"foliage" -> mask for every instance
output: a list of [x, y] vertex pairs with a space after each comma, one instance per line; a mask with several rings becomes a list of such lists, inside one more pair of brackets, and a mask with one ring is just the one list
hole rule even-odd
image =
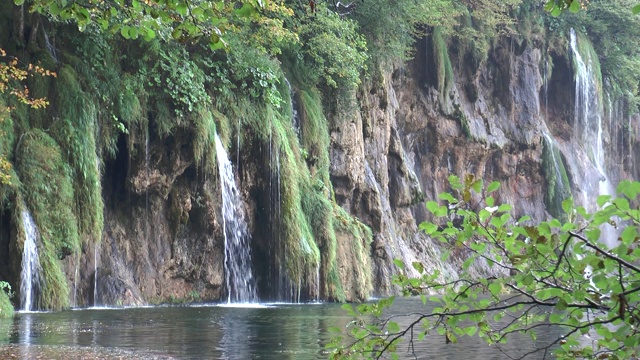
[[440, 26], [450, 29], [458, 23], [456, 17], [460, 14], [460, 10], [454, 2], [443, 0], [422, 1], [418, 0], [404, 0], [393, 2], [382, 0], [372, 0], [357, 3], [353, 16], [360, 26], [362, 32], [366, 34], [371, 55], [376, 63], [383, 63], [407, 58], [411, 51], [412, 46], [417, 36], [424, 33], [425, 27], [431, 27]]
[[[640, 269], [636, 264], [640, 253], [639, 241], [640, 211], [637, 207], [640, 193], [640, 182], [622, 181], [617, 188], [618, 198], [604, 195], [597, 198], [598, 210], [591, 214], [583, 207], [574, 208], [571, 198], [562, 203], [567, 221], [553, 219], [535, 224], [526, 216], [515, 221], [511, 216], [511, 205], [498, 203], [491, 194], [500, 187], [496, 181], [484, 187], [482, 180], [467, 176], [463, 181], [452, 175], [450, 182], [453, 193], [442, 193], [439, 199], [445, 203], [430, 201], [425, 205], [437, 220], [421, 224], [420, 228], [449, 249], [449, 254], [463, 252], [467, 257], [460, 278], [449, 282], [441, 281], [439, 272], [426, 273], [421, 263], [410, 264], [422, 275], [415, 279], [400, 274], [395, 280], [405, 294], [420, 294], [422, 302], [434, 305], [433, 310], [371, 321], [369, 316], [381, 317], [382, 311], [393, 303], [393, 298], [359, 306], [350, 312], [361, 320], [351, 324], [347, 340], [339, 336], [329, 347], [333, 347], [333, 358], [358, 357], [376, 358], [397, 351], [401, 340], [413, 341], [437, 333], [447, 343], [455, 343], [460, 336], [477, 336], [499, 347], [510, 334], [521, 333], [536, 337], [536, 333], [551, 328], [559, 329], [563, 335], [547, 343], [538, 342], [538, 348], [527, 355], [546, 356], [551, 350], [560, 359], [587, 358], [629, 359], [639, 356], [640, 331], [636, 328], [640, 318]], [[484, 261], [504, 275], [499, 277], [473, 279], [466, 270], [476, 261]], [[605, 239], [604, 235], [611, 226], [620, 226], [618, 239]], [[407, 326], [400, 327], [398, 321], [406, 321]], [[395, 262], [402, 270], [405, 264]], [[438, 296], [427, 296], [436, 291]], [[583, 339], [588, 334], [590, 341]]]
[[440, 103], [444, 104], [448, 103], [449, 96], [449, 92], [454, 84], [452, 64], [449, 57], [447, 45], [444, 39], [440, 28], [435, 28], [432, 35], [433, 49], [435, 62], [437, 83], [440, 99]]
[[[27, 79], [35, 75], [56, 77], [56, 73], [33, 64], [28, 64], [26, 69], [20, 68], [18, 59], [15, 57], [8, 56], [4, 49], [0, 48], [0, 96], [6, 92], [20, 103], [35, 109], [45, 108], [49, 102], [44, 98], [32, 97], [27, 86], [23, 84]], [[12, 169], [12, 165], [5, 157], [6, 153], [6, 149], [0, 149], [5, 151], [0, 151], [0, 184], [5, 185], [10, 184], [11, 180], [10, 174]], [[8, 122], [10, 111], [15, 107], [11, 106], [6, 106], [5, 102], [0, 97], [0, 123]], [[6, 133], [5, 129], [8, 128], [3, 125], [0, 134], [1, 139], [11, 135]], [[9, 140], [5, 145], [10, 144]]]
[[[149, 41], [158, 36], [165, 39], [171, 38], [183, 42], [195, 42], [204, 39], [212, 50], [220, 49], [226, 45], [225, 36], [236, 31], [243, 26], [268, 26], [271, 30], [282, 23], [264, 20], [278, 14], [287, 13], [287, 9], [277, 0], [264, 1], [260, 0], [244, 0], [240, 2], [185, 0], [167, 1], [163, 0], [143, 1], [126, 1], [118, 0], [105, 4], [98, 1], [72, 2], [53, 0], [34, 0], [29, 3], [29, 11], [49, 15], [55, 20], [64, 22], [71, 21], [77, 23], [79, 30], [83, 31], [89, 27], [98, 26], [102, 31], [121, 35], [126, 39], [143, 39]], [[22, 6], [26, 0], [14, 0], [16, 5]]]
[[84, 235], [90, 236], [93, 241], [100, 242], [103, 226], [103, 205], [100, 179], [99, 160], [96, 142], [98, 123], [97, 111], [91, 98], [84, 93], [75, 72], [68, 66], [63, 66], [59, 71], [58, 81], [56, 85], [55, 108], [59, 116], [53, 125], [51, 133], [61, 148], [64, 157], [71, 170], [71, 175], [75, 189], [74, 197], [75, 201], [74, 213], [78, 219], [78, 230]]
[[321, 79], [330, 87], [354, 87], [360, 83], [360, 75], [365, 70], [366, 52], [366, 40], [357, 30], [357, 23], [349, 19], [342, 18], [334, 12], [326, 10], [324, 3], [319, 3], [317, 13], [304, 24], [298, 27], [298, 32], [301, 42], [299, 50], [295, 48], [291, 51], [302, 54], [303, 60], [312, 71], [309, 75], [313, 78]]

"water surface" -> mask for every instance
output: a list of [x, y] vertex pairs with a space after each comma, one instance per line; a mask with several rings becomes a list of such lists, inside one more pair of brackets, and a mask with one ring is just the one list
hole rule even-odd
[[[271, 304], [255, 306], [225, 306], [207, 305], [183, 307], [159, 307], [116, 309], [95, 309], [73, 310], [54, 313], [18, 313], [14, 319], [0, 320], [0, 358], [35, 359], [259, 359], [327, 359], [324, 346], [335, 335], [328, 330], [332, 327], [345, 327], [352, 319], [336, 304]], [[482, 340], [475, 338], [461, 338], [457, 344], [446, 344], [444, 338], [436, 335], [416, 344], [415, 353], [417, 359], [506, 359], [504, 352], [517, 356], [533, 349], [535, 345], [528, 336], [518, 336], [501, 349], [487, 346]], [[418, 310], [418, 300], [397, 299], [393, 312], [409, 312]], [[557, 338], [560, 330], [552, 328], [538, 335], [537, 346], [542, 345]], [[542, 354], [536, 354], [528, 359], [540, 359]], [[415, 358], [406, 353], [404, 358]]]

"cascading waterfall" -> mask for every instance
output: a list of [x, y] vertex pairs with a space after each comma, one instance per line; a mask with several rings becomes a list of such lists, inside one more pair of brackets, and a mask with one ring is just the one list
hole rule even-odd
[[[604, 164], [605, 156], [603, 142], [603, 109], [599, 95], [600, 88], [597, 83], [593, 61], [590, 54], [586, 54], [586, 59], [582, 57], [578, 45], [578, 41], [575, 29], [570, 30], [570, 45], [574, 58], [576, 87], [575, 92], [574, 127], [573, 138], [574, 144], [581, 144], [588, 157], [596, 168], [597, 174], [588, 173], [584, 176], [589, 183], [598, 182], [598, 189], [591, 189], [583, 188], [583, 196], [586, 204], [595, 203], [595, 198], [599, 195], [614, 195], [615, 191], [610, 181]], [[617, 235], [613, 227], [606, 225], [602, 228], [602, 241], [610, 247], [615, 246]]]
[[239, 303], [254, 302], [258, 301], [255, 281], [252, 273], [251, 264], [250, 234], [245, 220], [241, 197], [235, 181], [232, 165], [217, 133], [215, 140], [222, 195], [223, 230], [225, 242], [225, 256], [224, 261], [225, 279], [228, 295], [228, 303]]
[[25, 232], [23, 255], [21, 265], [22, 268], [21, 273], [20, 296], [22, 310], [27, 311], [34, 311], [34, 301], [40, 281], [40, 267], [38, 251], [36, 242], [38, 238], [38, 231], [35, 223], [31, 215], [26, 209], [21, 212], [22, 221]]

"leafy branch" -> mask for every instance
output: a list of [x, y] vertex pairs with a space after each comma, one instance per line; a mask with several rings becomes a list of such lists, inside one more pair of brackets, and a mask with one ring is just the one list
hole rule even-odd
[[[521, 359], [536, 353], [545, 358], [552, 354], [560, 359], [587, 358], [602, 358], [617, 359], [638, 357], [640, 340], [640, 267], [636, 265], [639, 256], [638, 209], [630, 205], [638, 202], [640, 182], [622, 181], [617, 188], [618, 198], [604, 197], [598, 199], [599, 209], [591, 215], [582, 207], [575, 208], [570, 198], [562, 204], [569, 220], [552, 219], [533, 225], [530, 218], [524, 217], [514, 221], [510, 216], [511, 206], [497, 203], [491, 195], [500, 185], [492, 182], [485, 188], [482, 180], [467, 176], [464, 181], [450, 177], [451, 192], [439, 195], [445, 203], [427, 202], [427, 208], [435, 218], [419, 227], [455, 256], [466, 256], [459, 279], [445, 280], [438, 271], [427, 269], [420, 263], [411, 264], [421, 277], [411, 278], [401, 274], [394, 279], [405, 295], [420, 295], [424, 308], [410, 314], [386, 316], [394, 298], [347, 309], [356, 321], [330, 344], [333, 358], [375, 358], [396, 357], [401, 342], [408, 342], [407, 349], [415, 356], [414, 342], [436, 333], [444, 338], [444, 343], [456, 343], [460, 336], [478, 336], [490, 344], [496, 344], [508, 358]], [[513, 334], [528, 334], [536, 339], [536, 332], [544, 328], [556, 328], [562, 335], [523, 354], [511, 354], [499, 347]], [[473, 278], [471, 269], [482, 263], [495, 270], [497, 277]], [[624, 225], [617, 239], [604, 239], [601, 227]], [[580, 338], [588, 334], [594, 340], [587, 344]], [[404, 264], [398, 261], [397, 265], [404, 271]], [[367, 320], [373, 314], [378, 320]], [[401, 328], [399, 319], [405, 320]]]

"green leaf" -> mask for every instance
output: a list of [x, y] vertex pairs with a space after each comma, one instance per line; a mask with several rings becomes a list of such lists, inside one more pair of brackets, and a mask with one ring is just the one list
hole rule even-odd
[[559, 301], [557, 302], [555, 308], [558, 310], [562, 310], [560, 311], [567, 309], [568, 305], [566, 301], [562, 298], [557, 300]]
[[471, 189], [473, 189], [476, 193], [480, 193], [481, 192], [483, 183], [482, 179], [478, 179], [471, 184]]
[[558, 324], [562, 322], [563, 321], [563, 317], [560, 314], [556, 313], [552, 313], [549, 318], [549, 322], [553, 324]]
[[439, 206], [434, 213], [434, 216], [438, 217], [442, 217], [447, 215], [448, 213], [447, 207], [443, 205], [444, 206]]
[[439, 206], [435, 201], [429, 201], [426, 203], [426, 207], [430, 212], [436, 214], [434, 213], [438, 210]]
[[485, 201], [487, 207], [492, 207], [494, 206], [495, 200], [492, 196], [488, 196]]
[[256, 13], [256, 9], [250, 3], [246, 2], [245, 2], [241, 8], [234, 11], [234, 13], [238, 15], [240, 17], [249, 17]]
[[458, 177], [454, 175], [450, 175], [448, 179], [452, 189], [457, 190], [462, 189], [463, 187], [462, 183], [460, 181], [459, 177]]
[[398, 259], [394, 259], [393, 261], [396, 266], [400, 269], [403, 270], [405, 269], [405, 265], [402, 260]]
[[595, 242], [599, 240], [601, 234], [601, 230], [598, 228], [593, 228], [595, 229], [586, 230], [585, 233], [586, 236], [590, 241]]
[[500, 283], [496, 282], [491, 282], [488, 287], [490, 292], [495, 296], [499, 296], [501, 294], [502, 290], [502, 286]]
[[603, 207], [606, 203], [610, 201], [611, 197], [611, 195], [600, 195], [599, 197], [598, 195], [596, 202], [598, 206], [599, 207]]
[[573, 208], [573, 199], [571, 198], [569, 198], [562, 201], [562, 208], [565, 213], [569, 214], [572, 212]]
[[464, 330], [466, 335], [469, 336], [474, 336], [476, 333], [478, 329], [477, 327], [473, 326], [469, 327], [468, 327]]
[[15, 5], [20, 6], [24, 4], [24, 0], [14, 0]]
[[570, 7], [569, 5], [569, 11], [573, 13], [575, 13], [579, 11], [580, 9], [580, 4], [579, 0], [573, 0], [571, 3]]
[[457, 200], [449, 193], [440, 193], [439, 195], [439, 199], [444, 200], [450, 203], [457, 203]]
[[399, 332], [400, 328], [398, 324], [395, 322], [391, 321], [387, 324], [387, 328], [390, 333], [395, 333]]
[[134, 27], [130, 27], [128, 33], [129, 37], [127, 38], [133, 39], [137, 39], [139, 34], [138, 29]]
[[438, 228], [439, 227], [435, 224], [428, 222], [425, 221], [419, 225], [419, 229], [425, 232], [425, 234], [429, 235], [435, 232]]
[[500, 182], [496, 181], [492, 181], [488, 186], [486, 191], [489, 193], [493, 192], [499, 189], [500, 185]]
[[620, 238], [625, 245], [628, 246], [632, 244], [636, 238], [638, 236], [636, 227], [632, 226], [629, 226], [624, 229], [620, 235]]
[[156, 34], [154, 30], [147, 28], [145, 30], [144, 40], [149, 41], [155, 38], [156, 36]]
[[[59, 14], [60, 10], [58, 3], [54, 1], [55, 2], [51, 2], [49, 6], [49, 11], [51, 15], [56, 16]], [[21, 0], [23, 1], [25, 0]]]
[[639, 14], [640, 12], [640, 4], [635, 6], [632, 9], [632, 13], [635, 15]]
[[176, 7], [176, 13], [177, 11], [180, 15], [185, 16], [187, 15], [187, 9], [188, 11], [187, 3], [185, 2], [180, 2]]
[[126, 39], [129, 39], [129, 26], [128, 26], [125, 25], [121, 27], [120, 30], [121, 35]]

